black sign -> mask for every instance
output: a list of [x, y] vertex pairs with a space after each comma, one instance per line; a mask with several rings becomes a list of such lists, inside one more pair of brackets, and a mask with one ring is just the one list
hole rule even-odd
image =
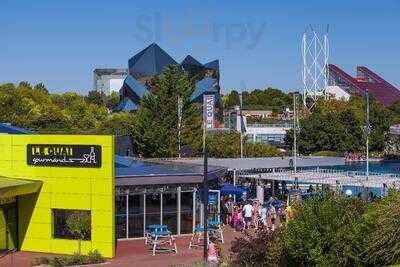
[[27, 144], [27, 164], [37, 166], [69, 167], [97, 168], [101, 167], [101, 146], [97, 145], [69, 145], [59, 144], [55, 145], [51, 144]]

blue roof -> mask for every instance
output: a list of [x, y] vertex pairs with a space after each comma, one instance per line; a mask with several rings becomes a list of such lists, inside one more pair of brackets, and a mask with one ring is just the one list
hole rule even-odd
[[[116, 177], [127, 176], [147, 176], [154, 175], [158, 176], [181, 175], [203, 175], [203, 166], [195, 164], [174, 162], [169, 161], [157, 162], [156, 160], [150, 161], [144, 160], [140, 160], [132, 158], [120, 156], [115, 156], [115, 167]], [[220, 167], [209, 166], [208, 170], [210, 171], [221, 169]]]
[[128, 86], [138, 97], [138, 98], [142, 99], [144, 96], [148, 91], [146, 87], [140, 82], [133, 77], [132, 75], [129, 75], [125, 78], [124, 83], [124, 84]]
[[123, 111], [125, 112], [134, 111], [138, 110], [138, 106], [130, 99], [126, 97], [121, 100], [116, 108], [116, 111]]
[[129, 71], [132, 74], [137, 74], [144, 77], [149, 76], [160, 75], [163, 69], [169, 65], [178, 65], [178, 63], [169, 55], [161, 48], [155, 43], [153, 43], [140, 52], [134, 56], [128, 61]]
[[219, 60], [216, 60], [209, 62], [205, 64], [204, 63], [204, 67], [212, 69], [219, 72]]
[[190, 55], [187, 55], [181, 63], [181, 65], [189, 65], [200, 66], [202, 67], [203, 65], [198, 61]]
[[29, 134], [33, 133], [32, 131], [17, 127], [7, 123], [0, 123], [0, 133], [15, 134]]
[[209, 77], [207, 77], [195, 83], [195, 89], [191, 97], [191, 101], [200, 101], [200, 99], [199, 99], [203, 94], [208, 93], [212, 93], [210, 94], [217, 93], [218, 93], [218, 89], [216, 85], [217, 85], [217, 80]]

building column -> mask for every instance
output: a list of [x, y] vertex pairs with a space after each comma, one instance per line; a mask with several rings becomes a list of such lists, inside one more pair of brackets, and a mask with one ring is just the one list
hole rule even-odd
[[126, 238], [129, 238], [129, 194], [126, 194]]
[[181, 188], [179, 185], [177, 188], [177, 235], [180, 235], [181, 233]]

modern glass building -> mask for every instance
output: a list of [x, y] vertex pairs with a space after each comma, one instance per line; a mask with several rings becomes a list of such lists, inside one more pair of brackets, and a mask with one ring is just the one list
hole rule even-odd
[[[116, 157], [116, 164], [116, 235], [118, 239], [139, 238], [143, 237], [146, 230], [146, 225], [153, 224], [163, 224], [167, 225], [169, 230], [178, 235], [192, 233], [195, 226], [201, 224], [203, 216], [203, 207], [201, 201], [201, 185], [203, 181], [203, 166], [201, 165], [163, 161], [147, 161], [139, 160], [123, 157]], [[218, 178], [223, 176], [225, 172], [224, 168], [210, 166], [209, 171], [208, 178], [211, 184], [218, 184]], [[218, 205], [211, 205], [211, 216], [218, 216]], [[218, 194], [218, 191], [211, 191], [209, 192]]]

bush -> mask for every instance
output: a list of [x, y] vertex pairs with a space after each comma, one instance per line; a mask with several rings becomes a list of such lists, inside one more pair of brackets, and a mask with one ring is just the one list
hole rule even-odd
[[298, 203], [295, 208], [297, 211], [295, 218], [289, 221], [283, 233], [282, 232], [285, 245], [285, 251], [287, 254], [288, 264], [292, 266], [356, 266], [360, 261], [360, 252], [357, 245], [360, 235], [355, 227], [360, 221], [365, 208], [364, 202], [351, 198], [346, 198], [339, 196], [327, 195], [321, 198], [312, 198]]
[[381, 266], [395, 264], [400, 262], [400, 212], [400, 192], [390, 192], [389, 196], [372, 204], [367, 211], [364, 216], [363, 224], [360, 226], [366, 234], [364, 235], [363, 250], [362, 255], [367, 265], [376, 266]]
[[55, 257], [50, 258], [44, 257], [36, 258], [32, 261], [31, 266], [36, 266], [44, 264], [49, 265], [56, 267], [67, 266], [71, 266], [91, 264], [96, 264], [105, 262], [105, 258], [96, 250], [88, 252], [88, 255], [83, 255], [76, 253], [72, 255], [57, 256]]
[[236, 264], [240, 266], [246, 265], [253, 266], [267, 266], [267, 255], [269, 252], [269, 248], [273, 247], [268, 245], [274, 241], [274, 233], [270, 231], [265, 228], [261, 228], [254, 234], [248, 233], [250, 232], [245, 232], [244, 236], [237, 238], [232, 242], [231, 251], [234, 255], [233, 264]]

